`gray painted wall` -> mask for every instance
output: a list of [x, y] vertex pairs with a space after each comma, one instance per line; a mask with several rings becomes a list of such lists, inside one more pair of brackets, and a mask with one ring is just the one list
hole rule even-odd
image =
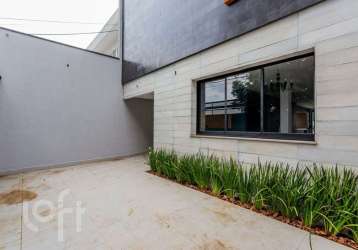
[[92, 160], [123, 156], [144, 152], [152, 143], [152, 124], [153, 104], [149, 101], [139, 99], [124, 103], [120, 69], [120, 61], [110, 57], [103, 56], [67, 46], [35, 38], [0, 28], [0, 74], [3, 78], [0, 82], [0, 173]]

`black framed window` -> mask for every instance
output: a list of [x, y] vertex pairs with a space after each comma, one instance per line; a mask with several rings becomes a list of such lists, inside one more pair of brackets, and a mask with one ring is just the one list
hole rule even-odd
[[314, 140], [315, 115], [314, 88], [314, 53], [308, 55], [296, 57], [275, 63], [259, 66], [254, 68], [224, 76], [198, 82], [198, 134], [205, 134], [281, 139], [308, 140]]

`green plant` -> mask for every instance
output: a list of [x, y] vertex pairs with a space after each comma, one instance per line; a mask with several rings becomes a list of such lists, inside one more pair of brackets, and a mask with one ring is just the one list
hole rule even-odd
[[358, 175], [354, 172], [345, 168], [334, 167], [330, 168], [316, 165], [305, 167], [296, 166], [295, 168], [282, 164], [260, 163], [249, 165], [239, 164], [232, 159], [228, 161], [212, 156], [206, 156], [202, 154], [179, 156], [171, 151], [149, 149], [149, 164], [152, 171], [182, 183], [194, 185], [203, 190], [210, 190], [213, 194], [218, 196], [223, 195], [241, 202], [253, 206], [257, 209], [266, 209], [280, 214], [290, 219], [301, 220], [306, 227], [321, 227], [330, 235], [344, 235], [358, 242]]
[[302, 206], [302, 202], [306, 194], [306, 189], [307, 175], [305, 170], [303, 170], [298, 166], [294, 169], [287, 165], [286, 167], [282, 165], [277, 165], [271, 169], [271, 179], [269, 188], [270, 194], [269, 198], [270, 209], [283, 215], [291, 219], [299, 218], [299, 212]]
[[189, 157], [191, 158], [190, 159], [192, 175], [193, 184], [197, 185], [200, 189], [208, 189], [210, 185], [210, 181], [211, 173], [210, 168], [206, 165], [209, 161], [209, 159], [205, 157], [206, 156], [199, 154], [201, 155]]
[[207, 166], [210, 171], [210, 188], [214, 195], [219, 195], [222, 193], [224, 186], [223, 187], [222, 172], [223, 166], [219, 159], [215, 158], [217, 157], [212, 156], [212, 157], [208, 159]]
[[174, 170], [176, 179], [178, 182], [183, 183], [193, 184], [194, 181], [193, 180], [191, 168], [192, 164], [191, 162], [193, 159], [194, 158], [188, 155], [184, 155], [183, 157], [178, 160], [178, 164], [176, 165]]
[[221, 179], [223, 188], [223, 192], [228, 198], [233, 199], [237, 198], [238, 196], [238, 192], [239, 180], [238, 176], [239, 174], [238, 170], [239, 166], [233, 159], [229, 159], [231, 160], [227, 162], [224, 162], [222, 167], [221, 170]]
[[150, 147], [148, 151], [149, 165], [151, 169], [151, 171], [156, 172], [157, 170], [158, 163], [157, 161], [158, 157], [157, 155], [157, 151], [151, 148]]
[[175, 179], [175, 167], [178, 163], [178, 156], [172, 151], [173, 152], [168, 152], [164, 150], [160, 149], [161, 150], [156, 150], [150, 149], [149, 152], [149, 163], [152, 171], [156, 172], [162, 175], [164, 175], [171, 179]]

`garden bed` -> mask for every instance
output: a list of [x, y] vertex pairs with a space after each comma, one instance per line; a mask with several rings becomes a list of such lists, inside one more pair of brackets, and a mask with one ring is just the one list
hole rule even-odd
[[228, 161], [217, 158], [213, 156], [193, 155], [179, 156], [174, 153], [161, 150], [150, 150], [149, 157], [150, 173], [182, 184], [186, 186], [259, 213], [296, 227], [324, 237], [358, 250], [358, 176], [352, 171], [342, 167], [328, 168], [315, 165], [309, 166], [298, 166], [294, 168], [283, 164], [260, 163], [249, 166], [244, 166], [232, 160]]

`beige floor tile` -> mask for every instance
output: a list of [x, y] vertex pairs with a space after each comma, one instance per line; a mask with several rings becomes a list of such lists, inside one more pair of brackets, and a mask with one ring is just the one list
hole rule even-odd
[[[310, 250], [310, 235], [306, 232], [196, 191], [147, 173], [146, 157], [138, 156], [117, 161], [110, 161], [30, 173], [23, 176], [23, 186], [21, 186], [22, 175], [0, 178], [0, 190], [7, 191], [18, 187], [34, 192], [38, 195], [35, 200], [12, 206], [0, 206], [0, 249], [19, 249], [22, 244], [22, 250], [60, 250], [147, 249], [227, 249]], [[75, 208], [78, 201], [86, 211], [82, 218], [82, 232], [77, 232], [75, 214], [66, 214], [64, 221], [64, 242], [58, 242], [58, 211], [60, 211], [58, 199], [62, 191], [69, 189], [69, 194], [64, 198], [64, 208]], [[38, 233], [27, 227], [21, 217], [25, 208], [33, 209], [42, 199], [54, 205], [53, 211], [47, 207], [39, 207], [39, 212], [43, 217], [55, 215], [51, 221], [39, 222], [30, 212], [29, 219], [38, 229]], [[349, 249], [318, 236], [312, 236], [311, 244], [314, 250]]]

